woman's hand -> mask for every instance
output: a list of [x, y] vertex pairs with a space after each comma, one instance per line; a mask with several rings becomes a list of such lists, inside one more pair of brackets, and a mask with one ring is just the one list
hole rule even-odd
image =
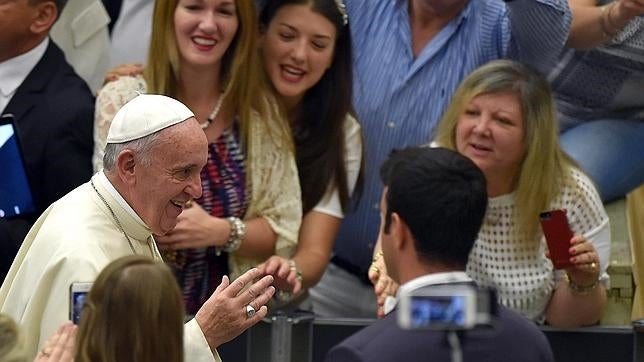
[[143, 73], [143, 66], [137, 62], [132, 64], [126, 64], [120, 65], [108, 70], [105, 75], [103, 85], [116, 80], [123, 76], [135, 76], [139, 75]]
[[574, 235], [570, 242], [571, 246], [569, 250], [571, 256], [570, 260], [573, 265], [572, 267], [565, 269], [571, 281], [580, 286], [587, 286], [596, 283], [598, 279], [600, 271], [600, 264], [599, 257], [592, 243], [582, 235]]
[[374, 291], [376, 295], [378, 305], [377, 314], [378, 318], [383, 318], [385, 314], [384, 307], [387, 296], [395, 296], [398, 286], [396, 282], [388, 276], [386, 267], [384, 260], [382, 251], [378, 251], [374, 255], [372, 263], [368, 271], [368, 276], [374, 287]]
[[635, 17], [644, 15], [644, 0], [617, 0], [616, 3], [615, 15], [618, 19], [618, 21], [624, 19], [626, 22], [631, 20]]
[[274, 255], [256, 267], [264, 274], [267, 275], [272, 275], [274, 278], [274, 284], [280, 292], [288, 292], [296, 296], [302, 289], [302, 285], [301, 276], [298, 276], [298, 271], [297, 267], [292, 260], [280, 256]]
[[167, 250], [177, 250], [191, 248], [198, 248], [212, 246], [221, 246], [225, 244], [229, 237], [231, 227], [229, 222], [225, 219], [213, 217], [206, 212], [199, 204], [193, 202], [177, 217], [177, 224], [174, 229], [165, 235], [161, 236], [154, 236], [160, 249]]
[[43, 347], [37, 355], [33, 362], [42, 362], [46, 361], [55, 362], [73, 362], [75, 342], [75, 337], [77, 329], [75, 325], [68, 321], [62, 324], [55, 333], [46, 340]]

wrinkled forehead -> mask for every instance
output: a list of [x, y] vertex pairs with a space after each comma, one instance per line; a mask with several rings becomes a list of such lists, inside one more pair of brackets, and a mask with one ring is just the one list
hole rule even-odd
[[170, 155], [179, 158], [184, 157], [192, 159], [195, 157], [204, 159], [203, 164], [207, 156], [207, 139], [203, 131], [194, 117], [162, 130], [159, 135], [159, 146], [155, 153], [160, 156], [165, 156]]

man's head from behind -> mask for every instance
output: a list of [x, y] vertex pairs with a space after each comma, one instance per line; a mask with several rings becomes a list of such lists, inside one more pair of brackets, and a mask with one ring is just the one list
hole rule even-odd
[[36, 46], [48, 35], [49, 31], [57, 19], [67, 1], [67, 0], [0, 0], [0, 62], [7, 60], [25, 53], [32, 49]]
[[187, 201], [202, 196], [200, 173], [207, 160], [207, 140], [203, 131], [189, 109], [179, 101], [160, 95], [139, 95], [122, 107], [114, 117], [107, 138], [107, 144], [103, 161], [106, 175], [121, 195], [155, 234], [162, 235], [173, 229]]
[[453, 151], [442, 148], [412, 147], [397, 151], [395, 150], [381, 168], [381, 177], [385, 187], [381, 203], [382, 222], [381, 227], [382, 247], [389, 274], [400, 284], [429, 271], [464, 270], [471, 250], [483, 220], [487, 205], [486, 182], [482, 173], [471, 160]]

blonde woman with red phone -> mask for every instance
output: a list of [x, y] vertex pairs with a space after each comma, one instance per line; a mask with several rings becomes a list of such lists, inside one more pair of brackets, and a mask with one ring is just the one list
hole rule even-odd
[[[549, 85], [542, 75], [528, 66], [510, 60], [497, 60], [484, 65], [469, 75], [458, 88], [439, 126], [436, 141], [440, 146], [456, 150], [474, 161], [486, 177], [489, 201], [486, 217], [468, 261], [467, 272], [479, 285], [496, 288], [501, 303], [535, 321], [561, 327], [572, 327], [595, 324], [599, 321], [606, 298], [606, 271], [610, 248], [610, 234], [609, 221], [598, 193], [590, 180], [561, 149], [558, 142], [555, 109]], [[540, 213], [564, 208], [572, 234], [567, 235], [563, 249], [570, 253], [569, 264], [557, 270], [547, 251], [548, 247], [540, 225]], [[378, 269], [376, 285], [386, 272], [377, 254], [374, 267]]]

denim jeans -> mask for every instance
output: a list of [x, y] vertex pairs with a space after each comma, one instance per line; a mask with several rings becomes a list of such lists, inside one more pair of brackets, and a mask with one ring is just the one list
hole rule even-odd
[[609, 202], [623, 196], [644, 182], [644, 122], [619, 120], [598, 120], [579, 122], [569, 128], [564, 129], [560, 136], [560, 142], [562, 147], [580, 166], [595, 183], [603, 202]]

